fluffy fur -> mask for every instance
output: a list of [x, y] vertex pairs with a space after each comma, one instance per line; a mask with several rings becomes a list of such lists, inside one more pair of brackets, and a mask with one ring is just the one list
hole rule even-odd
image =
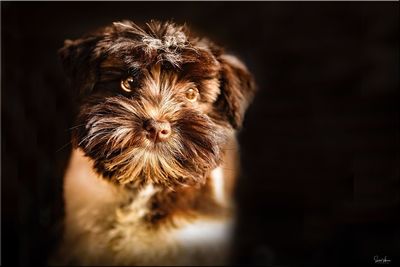
[[[58, 257], [64, 264], [93, 265], [175, 265], [222, 264], [226, 258], [231, 226], [233, 222], [231, 194], [238, 169], [238, 152], [235, 134], [242, 124], [244, 113], [254, 93], [254, 83], [251, 75], [241, 61], [207, 39], [194, 37], [185, 26], [153, 21], [141, 27], [129, 21], [122, 21], [74, 41], [67, 40], [60, 53], [65, 70], [80, 98], [80, 107], [73, 133], [73, 151], [64, 184], [66, 211], [64, 239]], [[160, 142], [147, 127], [149, 121], [168, 125], [167, 137]]]

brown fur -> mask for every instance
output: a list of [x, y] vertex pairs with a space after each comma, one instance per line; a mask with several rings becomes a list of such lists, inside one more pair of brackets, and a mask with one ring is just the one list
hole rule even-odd
[[163, 221], [175, 225], [173, 218], [177, 217], [196, 218], [196, 215], [200, 214], [204, 216], [222, 217], [228, 214], [226, 209], [218, 204], [213, 198], [212, 186], [210, 181], [208, 180], [205, 184], [192, 187], [180, 187], [175, 190], [166, 190], [156, 193], [154, 197], [151, 200], [149, 208], [150, 212], [146, 218], [153, 225], [158, 225]]
[[[243, 64], [236, 57], [226, 54], [222, 48], [203, 38], [194, 37], [185, 26], [179, 26], [170, 22], [162, 23], [153, 21], [141, 27], [129, 21], [123, 21], [104, 28], [75, 41], [67, 40], [60, 54], [66, 73], [80, 96], [80, 106], [73, 134], [74, 153], [71, 160], [70, 170], [66, 176], [67, 231], [64, 243], [77, 242], [81, 251], [71, 252], [61, 251], [70, 263], [75, 261], [79, 264], [99, 264], [101, 259], [107, 264], [172, 263], [180, 262], [177, 257], [195, 257], [191, 254], [174, 252], [173, 245], [158, 249], [171, 256], [156, 256], [153, 260], [144, 245], [134, 253], [129, 249], [132, 242], [156, 243], [167, 229], [178, 229], [198, 218], [206, 218], [221, 221], [232, 216], [229, 202], [237, 167], [235, 131], [241, 127], [245, 110], [253, 95], [255, 89], [252, 77]], [[78, 194], [85, 194], [85, 189], [79, 187], [81, 180], [90, 175], [93, 184], [98, 177], [107, 182], [104, 186], [112, 204], [100, 205], [100, 200], [87, 202], [73, 199]], [[162, 142], [152, 142], [143, 127], [148, 120], [169, 122], [172, 134]], [[110, 251], [101, 245], [95, 253], [88, 250], [93, 230], [89, 227], [79, 226], [84, 220], [105, 235], [97, 240], [116, 245], [117, 249]], [[218, 201], [215, 182], [220, 178], [225, 180], [225, 187], [221, 189], [229, 204]], [[89, 215], [82, 205], [91, 202], [98, 215]], [[236, 170], [224, 170], [222, 178], [212, 172], [224, 166]], [[121, 81], [130, 77], [129, 90], [121, 90]], [[189, 89], [198, 93], [193, 101], [185, 97]], [[98, 222], [99, 215], [108, 217], [109, 223]], [[194, 264], [201, 262], [194, 259], [181, 262]], [[74, 172], [75, 168], [85, 168], [85, 173]], [[146, 255], [138, 256], [142, 249]], [[114, 195], [116, 189], [120, 193]]]

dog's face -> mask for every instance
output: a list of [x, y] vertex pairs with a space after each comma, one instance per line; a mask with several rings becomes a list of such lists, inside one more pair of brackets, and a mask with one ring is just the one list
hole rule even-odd
[[73, 86], [79, 90], [81, 104], [73, 137], [73, 144], [79, 147], [94, 161], [95, 169], [105, 177], [119, 183], [137, 186], [148, 182], [165, 186], [180, 184], [202, 183], [209, 172], [220, 164], [224, 145], [235, 129], [240, 128], [245, 109], [254, 92], [253, 79], [242, 63], [235, 57], [224, 54], [223, 50], [205, 39], [200, 39], [190, 36], [186, 28], [172, 23], [151, 22], [142, 28], [129, 21], [123, 21], [102, 29], [93, 34], [74, 41], [67, 40], [60, 52], [64, 67], [72, 82]]

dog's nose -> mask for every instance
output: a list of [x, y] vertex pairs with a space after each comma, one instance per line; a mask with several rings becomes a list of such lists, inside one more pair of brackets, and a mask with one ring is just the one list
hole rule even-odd
[[155, 141], [155, 142], [159, 141], [163, 141], [167, 140], [171, 133], [171, 127], [169, 122], [165, 121], [156, 121], [151, 119], [144, 122], [144, 129], [146, 130], [148, 138]]

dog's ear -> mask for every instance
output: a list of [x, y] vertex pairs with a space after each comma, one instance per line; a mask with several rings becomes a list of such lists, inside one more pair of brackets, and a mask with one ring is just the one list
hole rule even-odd
[[256, 89], [255, 83], [253, 77], [242, 62], [235, 56], [226, 54], [222, 54], [218, 58], [221, 65], [221, 74], [220, 78], [221, 86], [220, 84], [221, 93], [217, 102], [218, 108], [222, 110], [222, 115], [226, 116], [229, 121], [234, 128], [237, 129], [241, 127], [245, 111], [252, 99]]
[[73, 87], [78, 90], [77, 94], [82, 95], [88, 92], [90, 92], [94, 85], [96, 80], [95, 64], [96, 60], [93, 55], [93, 51], [95, 48], [97, 43], [100, 39], [100, 36], [90, 36], [75, 40], [65, 40], [64, 45], [58, 52], [60, 58], [65, 72]]

